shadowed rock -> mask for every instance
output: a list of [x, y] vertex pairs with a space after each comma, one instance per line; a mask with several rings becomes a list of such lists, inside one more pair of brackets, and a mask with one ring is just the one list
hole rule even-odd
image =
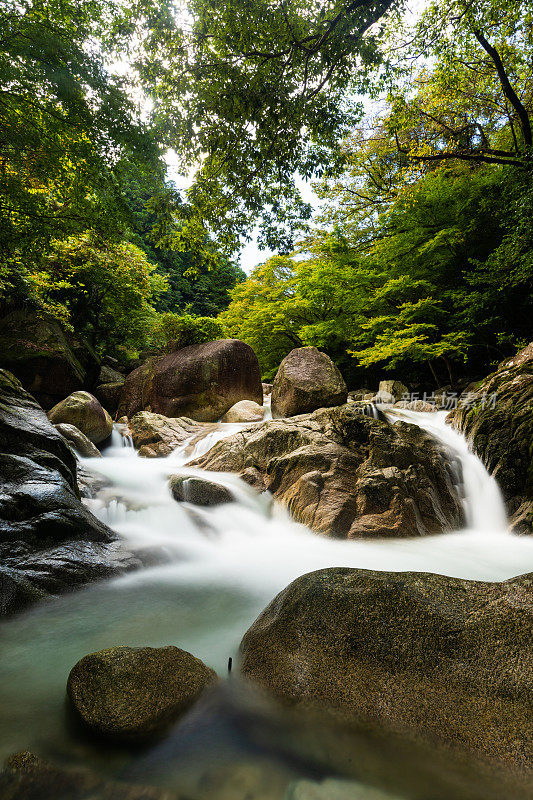
[[533, 342], [514, 357], [500, 364], [497, 370], [481, 382], [447, 418], [453, 426], [463, 432], [474, 450], [501, 488], [511, 519], [511, 527], [518, 533], [533, 533]]
[[101, 457], [101, 454], [97, 447], [74, 425], [65, 423], [61, 423], [54, 426], [59, 433], [69, 442], [79, 455], [86, 458], [97, 457]]
[[53, 407], [48, 413], [49, 420], [54, 424], [66, 423], [76, 427], [95, 444], [99, 444], [111, 435], [113, 425], [111, 417], [94, 396], [88, 392], [80, 391], [73, 393]]

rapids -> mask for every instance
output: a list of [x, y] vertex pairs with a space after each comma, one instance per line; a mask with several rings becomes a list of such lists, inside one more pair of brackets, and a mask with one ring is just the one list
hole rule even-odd
[[[461, 490], [467, 519], [466, 529], [428, 538], [344, 541], [323, 538], [294, 522], [266, 496], [258, 496], [236, 476], [217, 473], [201, 473], [230, 488], [235, 502], [214, 508], [194, 508], [174, 502], [167, 487], [169, 474], [197, 474], [186, 464], [243, 426], [224, 424], [191, 447], [187, 443], [164, 459], [140, 459], [130, 443], [117, 432], [102, 459], [86, 459], [83, 466], [106, 479], [107, 484], [89, 504], [92, 512], [121, 535], [127, 549], [149, 556], [151, 566], [47, 602], [0, 625], [0, 758], [25, 748], [66, 763], [86, 760], [115, 775], [133, 757], [119, 750], [103, 753], [76, 735], [65, 722], [64, 693], [69, 669], [86, 653], [119, 644], [160, 646], [174, 644], [190, 651], [224, 675], [229, 657], [235, 660], [241, 636], [272, 597], [300, 574], [323, 567], [342, 566], [391, 571], [425, 571], [478, 580], [501, 580], [533, 570], [533, 539], [509, 535], [504, 505], [497, 486], [461, 435], [445, 425], [445, 413], [428, 414], [395, 410], [386, 412], [391, 422], [400, 418], [423, 427], [452, 453], [462, 466]], [[187, 768], [198, 773], [217, 758], [231, 762], [249, 747], [216, 726], [199, 738], [188, 757]]]

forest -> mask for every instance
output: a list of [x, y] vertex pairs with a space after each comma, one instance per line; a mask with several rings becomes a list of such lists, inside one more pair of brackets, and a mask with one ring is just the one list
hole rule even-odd
[[[389, 373], [429, 387], [467, 383], [528, 342], [531, 333], [533, 260], [532, 119], [532, 6], [525, 0], [504, 5], [496, 0], [436, 0], [411, 9], [402, 2], [353, 3], [353, 14], [336, 13], [338, 3], [318, 4], [195, 0], [183, 5], [87, 0], [25, 2], [1, 4], [0, 283], [2, 313], [14, 308], [57, 319], [63, 327], [85, 337], [98, 352], [126, 362], [178, 339], [184, 344], [229, 336], [244, 340], [256, 350], [265, 380], [273, 377], [281, 360], [296, 346], [314, 345], [331, 355], [351, 385]], [[258, 244], [274, 253], [246, 275], [238, 265], [239, 249], [257, 232]], [[178, 190], [165, 161], [169, 150], [176, 154], [189, 188]], [[314, 209], [302, 198], [297, 178], [313, 187], [318, 199]], [[244, 15], [252, 20], [249, 30], [241, 25]]]

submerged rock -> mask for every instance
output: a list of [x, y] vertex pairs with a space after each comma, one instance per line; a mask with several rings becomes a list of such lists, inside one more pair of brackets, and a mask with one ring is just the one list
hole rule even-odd
[[169, 483], [171, 492], [174, 498], [178, 501], [183, 501], [202, 506], [214, 506], [235, 501], [231, 491], [226, 487], [209, 480], [197, 477], [180, 476], [176, 475], [171, 477]]
[[48, 413], [49, 420], [54, 424], [66, 423], [76, 427], [95, 444], [99, 444], [111, 435], [113, 424], [111, 417], [94, 396], [88, 392], [80, 391], [73, 393], [53, 407]]
[[235, 339], [224, 339], [206, 343], [188, 346], [166, 355], [151, 358], [143, 365], [129, 374], [126, 379], [118, 411], [119, 416], [124, 415], [131, 417], [138, 411], [147, 410], [170, 417], [188, 417], [197, 421], [215, 422], [240, 400], [250, 400], [262, 404], [263, 397], [259, 365], [254, 350], [243, 342]]
[[501, 488], [511, 519], [511, 527], [518, 533], [533, 533], [533, 342], [514, 357], [502, 363], [495, 372], [479, 383], [447, 418], [453, 426], [463, 432], [474, 450]]
[[94, 733], [114, 739], [127, 741], [142, 740], [160, 733], [186, 711], [209, 685], [217, 680], [216, 673], [191, 654], [174, 646], [160, 648], [142, 647], [115, 647], [85, 656], [71, 670], [67, 685], [67, 693], [77, 717]]
[[323, 409], [312, 414], [268, 422], [250, 427], [217, 443], [207, 454], [189, 465], [209, 470], [234, 472], [260, 491], [267, 489], [288, 508], [293, 518], [320, 533], [339, 538], [361, 538], [369, 536], [414, 536], [441, 532], [446, 529], [456, 529], [462, 524], [463, 514], [454, 484], [456, 480], [455, 466], [435, 440], [417, 426], [401, 422], [393, 426], [384, 421], [364, 417], [354, 402], [337, 408]]
[[264, 419], [264, 408], [256, 402], [248, 400], [242, 400], [231, 407], [222, 418], [220, 421], [224, 423], [239, 423], [258, 422]]
[[76, 457], [63, 437], [51, 424], [43, 410], [10, 373], [0, 369], [0, 473], [2, 477], [0, 496], [0, 614], [14, 611], [50, 593], [57, 593], [134, 565], [116, 543], [117, 536], [89, 512], [80, 501], [76, 480]]
[[65, 423], [60, 423], [54, 426], [59, 433], [68, 441], [80, 456], [88, 458], [95, 457], [101, 457], [101, 454], [97, 447], [74, 425]]
[[272, 391], [272, 414], [274, 418], [288, 417], [311, 412], [317, 409], [336, 406], [346, 403], [348, 395], [346, 385], [339, 370], [328, 355], [313, 347], [303, 347], [292, 350], [282, 361], [275, 378]]
[[0, 367], [7, 369], [19, 379], [26, 390], [32, 393], [44, 407], [48, 408], [72, 392], [85, 388], [90, 388], [94, 385], [100, 368], [98, 358], [87, 343], [64, 331], [56, 319], [40, 317], [22, 310], [12, 312], [0, 319]]
[[245, 635], [241, 644], [242, 673], [289, 705], [326, 712], [336, 720], [372, 726], [452, 751], [462, 758], [471, 757], [505, 769], [532, 770], [530, 744], [533, 739], [533, 662], [531, 656], [531, 621], [533, 613], [533, 576], [524, 576], [501, 583], [484, 583], [431, 574], [377, 572], [334, 567], [307, 574], [294, 581], [271, 602]]
[[180, 800], [180, 795], [161, 789], [109, 781], [96, 774], [84, 769], [67, 769], [53, 765], [29, 752], [22, 752], [9, 757], [4, 770], [0, 774], [0, 795], [3, 800]]

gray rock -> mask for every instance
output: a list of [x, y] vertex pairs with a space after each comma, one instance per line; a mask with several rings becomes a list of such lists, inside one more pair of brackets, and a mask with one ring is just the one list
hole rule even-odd
[[142, 647], [134, 648], [122, 646], [100, 651], [86, 656], [79, 661], [70, 672], [67, 685], [67, 693], [77, 718], [94, 733], [117, 740], [129, 741], [146, 739], [160, 733], [183, 714], [217, 678], [216, 673], [191, 654], [174, 646], [159, 648]]
[[98, 384], [120, 383], [124, 384], [125, 378], [119, 371], [108, 365], [104, 364], [101, 368], [99, 373], [98, 380]]
[[402, 382], [395, 380], [384, 380], [379, 383], [378, 395], [392, 395], [393, 399], [393, 403], [404, 399], [404, 396], [410, 394], [408, 389]]
[[94, 396], [88, 392], [78, 391], [73, 393], [53, 407], [48, 413], [49, 420], [54, 424], [67, 423], [76, 427], [95, 444], [99, 444], [111, 435], [113, 424], [111, 417]]
[[339, 370], [327, 355], [314, 347], [303, 347], [291, 351], [281, 363], [275, 378], [272, 391], [272, 414], [274, 418], [283, 418], [311, 412], [317, 409], [336, 406], [346, 403], [348, 395], [346, 385]]
[[187, 502], [202, 506], [214, 506], [235, 501], [229, 489], [214, 482], [202, 478], [182, 476], [177, 475], [170, 478], [170, 487], [173, 497], [178, 501]]
[[60, 423], [54, 426], [58, 431], [73, 447], [80, 456], [88, 458], [95, 457], [101, 457], [101, 453], [95, 445], [74, 425], [64, 423]]

